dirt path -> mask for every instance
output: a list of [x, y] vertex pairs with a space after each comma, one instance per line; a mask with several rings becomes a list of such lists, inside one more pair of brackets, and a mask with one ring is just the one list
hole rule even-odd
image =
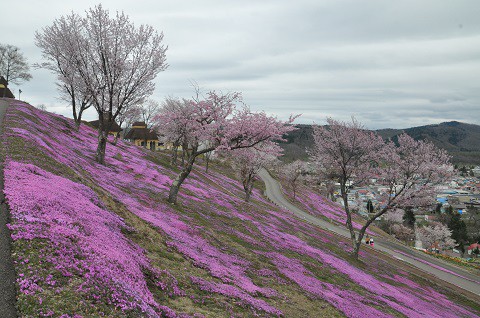
[[[0, 317], [5, 318], [13, 318], [17, 317], [15, 305], [16, 300], [15, 279], [16, 278], [13, 261], [11, 257], [11, 241], [10, 232], [6, 226], [9, 221], [10, 214], [4, 200], [3, 187], [4, 183], [3, 174], [3, 159], [0, 155], [0, 278]], [[0, 141], [2, 140], [4, 115], [8, 106], [8, 102], [4, 100], [0, 99]]]
[[[436, 277], [441, 280], [465, 290], [464, 295], [470, 298], [480, 299], [480, 280], [478, 276], [455, 266], [451, 265], [425, 254], [411, 249], [394, 241], [390, 241], [380, 238], [375, 238], [375, 250], [382, 251], [398, 260], [412, 265], [418, 269]], [[316, 225], [333, 232], [349, 239], [350, 235], [346, 228], [335, 225], [309, 214], [287, 201], [284, 197], [279, 184], [265, 169], [262, 169], [259, 174], [266, 187], [266, 195], [273, 203], [290, 211], [298, 217], [309, 223]]]

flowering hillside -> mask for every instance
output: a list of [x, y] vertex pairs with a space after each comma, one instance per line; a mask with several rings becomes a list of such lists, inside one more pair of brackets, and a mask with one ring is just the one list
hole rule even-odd
[[168, 165], [164, 154], [150, 152], [121, 141], [116, 145], [108, 144], [104, 166], [95, 163], [96, 132], [83, 124], [77, 132], [72, 120], [40, 111], [19, 101], [12, 101], [7, 113], [2, 145], [5, 155], [5, 192], [12, 215], [11, 224], [18, 293], [18, 308], [22, 316], [69, 317], [279, 317], [477, 317], [480, 308], [475, 304], [366, 252], [361, 252], [359, 262], [348, 257], [349, 244], [332, 234], [305, 223], [267, 202], [256, 189], [252, 194], [251, 202], [244, 203], [241, 183], [227, 176], [232, 173], [225, 167], [216, 167], [207, 174], [198, 165], [180, 191], [176, 207], [167, 203], [168, 188], [178, 170]]

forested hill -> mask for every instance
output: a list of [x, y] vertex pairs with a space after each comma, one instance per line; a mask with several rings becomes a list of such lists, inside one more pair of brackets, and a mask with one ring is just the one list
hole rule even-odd
[[[422, 139], [431, 141], [438, 147], [445, 149], [451, 154], [453, 163], [467, 164], [476, 165], [480, 164], [480, 125], [468, 124], [454, 121], [437, 124], [401, 129], [382, 129], [376, 131], [384, 138], [394, 138], [404, 132], [416, 139]], [[285, 150], [285, 160], [306, 159], [308, 149], [312, 147], [313, 143], [313, 130], [311, 125], [296, 125], [299, 129], [286, 136], [287, 142], [281, 145]]]
[[436, 146], [447, 150], [453, 157], [452, 161], [456, 163], [475, 164], [480, 164], [480, 125], [467, 124], [455, 121], [432, 125], [414, 127], [402, 130], [385, 129], [376, 131], [385, 138], [391, 137], [395, 138], [399, 134], [404, 131], [415, 139], [424, 139], [433, 142]]

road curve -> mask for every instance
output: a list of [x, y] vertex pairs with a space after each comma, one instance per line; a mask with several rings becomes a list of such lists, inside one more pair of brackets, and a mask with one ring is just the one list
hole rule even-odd
[[[480, 297], [480, 282], [479, 277], [463, 269], [457, 267], [418, 251], [414, 250], [394, 241], [388, 241], [379, 237], [375, 237], [375, 248], [390, 255], [399, 260], [403, 261], [437, 277], [442, 280], [457, 286]], [[279, 183], [263, 168], [259, 173], [260, 177], [266, 185], [265, 195], [275, 204], [292, 212], [293, 214], [307, 222], [318, 226], [350, 239], [350, 234], [346, 227], [338, 226], [322, 219], [316, 217], [300, 209], [286, 200], [282, 193]]]
[[[6, 225], [9, 219], [9, 210], [4, 202], [3, 185], [3, 159], [0, 154], [0, 278], [0, 312], [2, 318], [13, 318], [17, 317], [17, 314], [15, 306], [16, 301], [15, 278], [14, 264], [11, 255], [11, 241], [10, 232]], [[3, 118], [9, 103], [6, 99], [0, 99], [0, 143], [3, 138]]]

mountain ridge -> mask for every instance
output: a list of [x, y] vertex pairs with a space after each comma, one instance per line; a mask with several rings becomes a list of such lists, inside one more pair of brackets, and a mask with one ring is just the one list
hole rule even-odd
[[[400, 134], [404, 132], [417, 140], [426, 140], [431, 142], [436, 146], [446, 150], [452, 157], [452, 163], [458, 164], [475, 165], [480, 165], [480, 125], [471, 124], [454, 121], [449, 121], [437, 124], [433, 124], [400, 129], [389, 128], [373, 130], [385, 139], [391, 138], [394, 140]], [[295, 127], [300, 128], [284, 137], [288, 141], [281, 144], [285, 152], [286, 160], [306, 159], [308, 151], [313, 145], [313, 125], [302, 124]]]

